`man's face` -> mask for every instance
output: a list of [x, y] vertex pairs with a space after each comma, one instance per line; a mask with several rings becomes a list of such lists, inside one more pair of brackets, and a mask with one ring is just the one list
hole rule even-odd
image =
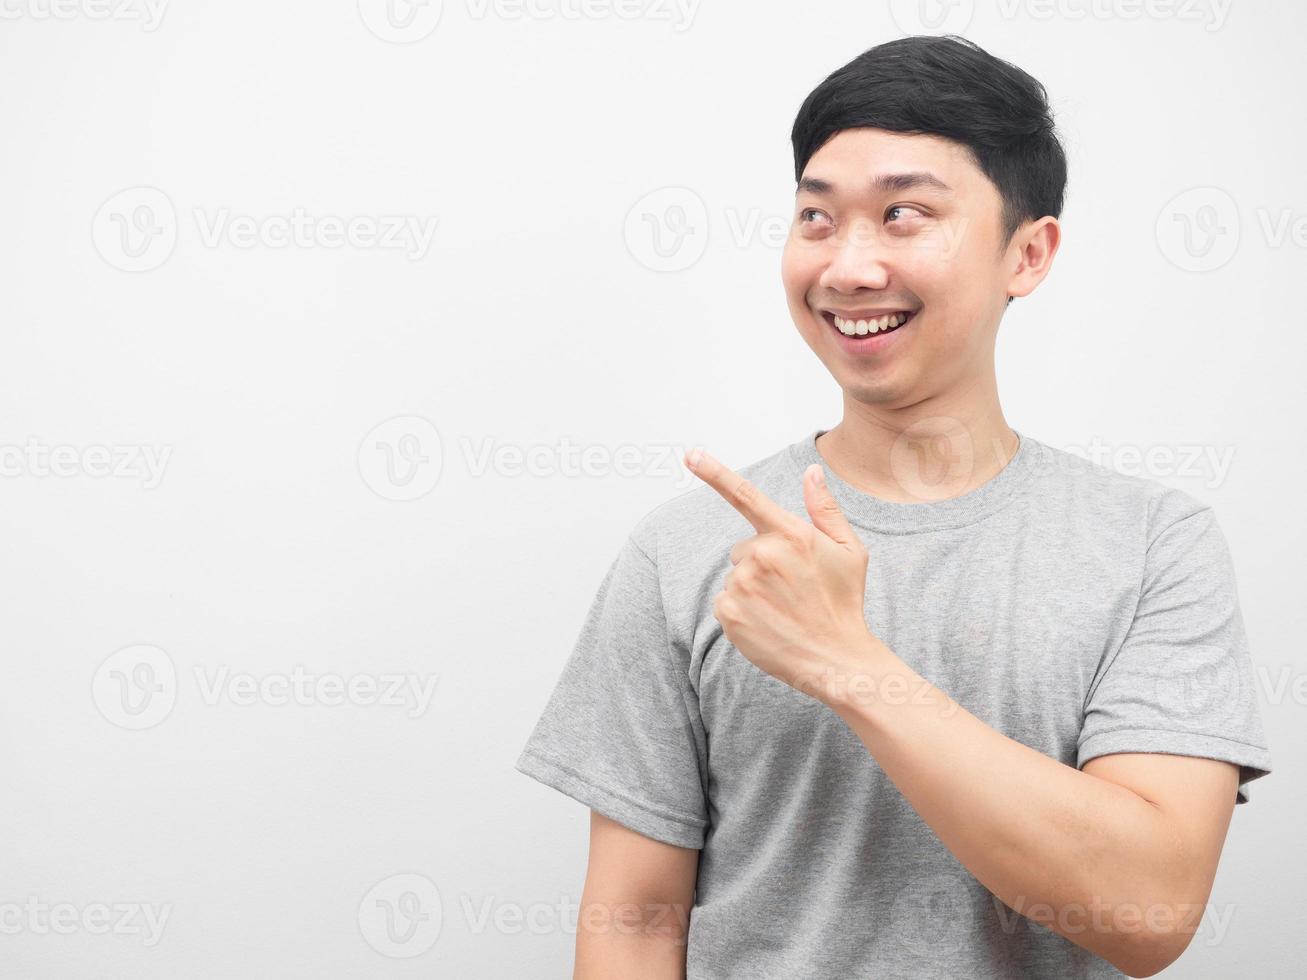
[[[799, 183], [791, 232], [783, 254], [782, 276], [792, 317], [802, 336], [847, 394], [860, 402], [898, 408], [950, 390], [963, 391], [992, 373], [996, 329], [1009, 295], [1006, 288], [1018, 259], [1015, 247], [1001, 251], [1001, 199], [996, 188], [970, 158], [965, 146], [943, 138], [862, 128], [840, 131], [809, 159]], [[848, 319], [868, 321], [885, 314], [906, 313], [910, 318], [898, 328], [846, 337], [834, 316], [847, 313]]]

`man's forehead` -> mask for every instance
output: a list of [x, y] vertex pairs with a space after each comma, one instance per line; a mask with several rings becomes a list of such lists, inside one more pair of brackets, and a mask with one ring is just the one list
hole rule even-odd
[[934, 190], [939, 193], [956, 193], [967, 186], [976, 167], [968, 147], [951, 139], [930, 134], [910, 134], [860, 127], [839, 132], [813, 153], [805, 166], [798, 190], [816, 194], [886, 192], [914, 189]]
[[942, 177], [929, 170], [913, 170], [909, 171], [885, 172], [875, 174], [862, 181], [856, 181], [849, 187], [842, 180], [805, 173], [799, 182], [796, 193], [807, 193], [822, 196], [845, 192], [896, 193], [916, 189], [924, 189], [947, 195], [954, 195], [954, 188], [944, 181]]

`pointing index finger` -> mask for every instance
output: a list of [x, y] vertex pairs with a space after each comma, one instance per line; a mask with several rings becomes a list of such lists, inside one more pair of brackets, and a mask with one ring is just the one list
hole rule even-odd
[[697, 448], [686, 454], [685, 462], [692, 472], [711, 487], [749, 521], [759, 533], [774, 532], [791, 526], [798, 519], [766, 496], [751, 482], [739, 475], [707, 453]]

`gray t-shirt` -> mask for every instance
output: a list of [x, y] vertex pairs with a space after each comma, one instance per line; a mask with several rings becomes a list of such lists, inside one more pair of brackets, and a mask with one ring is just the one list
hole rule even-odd
[[[711, 611], [735, 543], [757, 532], [714, 491], [701, 485], [667, 501], [640, 520], [609, 568], [548, 703], [515, 768], [649, 837], [701, 851], [687, 950], [688, 980], [890, 977], [1122, 977], [1110, 964], [1004, 905], [973, 877], [923, 822], [843, 720], [823, 704], [759, 670], [730, 644]], [[738, 470], [779, 504], [806, 519], [800, 476], [809, 463], [822, 462], [830, 489], [870, 550], [865, 615], [871, 630], [910, 666], [996, 730], [1072, 767], [1117, 752], [1165, 753], [1225, 760], [1240, 766], [1239, 803], [1271, 766], [1228, 547], [1210, 506], [1152, 479], [1124, 475], [1021, 434], [1017, 453], [997, 476], [966, 495], [933, 503], [891, 503], [857, 490], [824, 466], [813, 432], [777, 453]]]

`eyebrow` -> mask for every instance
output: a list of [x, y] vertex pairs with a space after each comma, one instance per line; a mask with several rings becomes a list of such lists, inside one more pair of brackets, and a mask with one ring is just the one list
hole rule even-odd
[[[913, 172], [882, 174], [869, 181], [868, 188], [872, 193], [895, 193], [917, 188], [926, 188], [951, 193], [952, 189], [935, 175], [924, 171]], [[823, 179], [812, 177], [804, 177], [799, 182], [796, 189], [796, 195], [805, 191], [817, 195], [827, 195], [833, 193], [835, 189], [833, 184]]]

